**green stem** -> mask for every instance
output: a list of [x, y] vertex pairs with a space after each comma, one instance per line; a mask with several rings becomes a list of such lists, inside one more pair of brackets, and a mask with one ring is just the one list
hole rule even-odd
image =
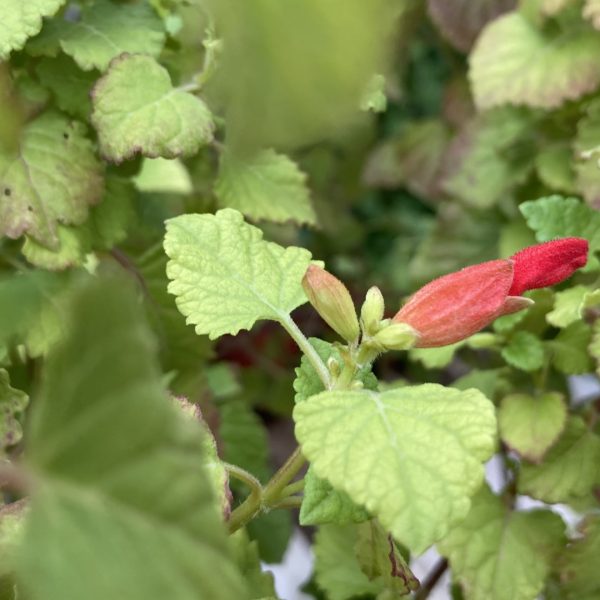
[[261, 510], [263, 493], [262, 486], [258, 480], [244, 469], [228, 463], [223, 464], [229, 475], [245, 483], [250, 489], [250, 493], [243, 503], [234, 510], [229, 517], [228, 524], [230, 533], [234, 532], [253, 518]]
[[326, 389], [331, 389], [332, 383], [330, 374], [325, 364], [309, 341], [288, 314], [281, 316], [280, 322], [310, 362]]
[[271, 509], [287, 509], [300, 508], [302, 503], [302, 497], [298, 496], [289, 496], [270, 506]]
[[295, 494], [304, 490], [305, 482], [304, 478], [294, 482], [286, 486], [281, 492], [281, 498], [291, 496]]
[[279, 501], [282, 492], [302, 468], [307, 460], [302, 455], [300, 447], [297, 447], [284, 464], [277, 472], [264, 488], [263, 493], [263, 503], [268, 506]]

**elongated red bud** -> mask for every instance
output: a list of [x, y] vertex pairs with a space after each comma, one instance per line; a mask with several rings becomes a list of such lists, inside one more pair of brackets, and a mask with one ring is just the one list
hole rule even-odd
[[551, 286], [561, 282], [569, 277], [578, 269], [584, 266], [587, 261], [589, 245], [587, 240], [580, 238], [565, 238], [528, 247], [518, 252], [510, 258], [514, 261], [514, 276], [512, 285], [509, 292], [510, 296], [520, 296], [524, 291]]
[[303, 279], [302, 284], [306, 294], [311, 304], [332, 329], [348, 342], [352, 342], [358, 338], [360, 332], [354, 304], [347, 288], [341, 281], [323, 269], [315, 265], [310, 265]]
[[480, 330], [502, 313], [513, 279], [513, 264], [511, 260], [495, 260], [471, 266], [432, 281], [416, 292], [393, 318], [393, 322], [406, 323], [415, 329], [419, 335], [416, 347], [433, 347], [451, 344], [466, 338]]

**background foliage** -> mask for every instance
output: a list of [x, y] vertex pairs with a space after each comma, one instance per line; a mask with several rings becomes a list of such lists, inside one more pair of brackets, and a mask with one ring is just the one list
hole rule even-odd
[[[54, 599], [117, 597], [126, 588], [128, 598], [274, 598], [271, 579], [260, 573], [259, 562], [280, 560], [292, 530], [292, 513], [274, 509], [227, 539], [222, 518], [248, 493], [237, 481], [228, 482], [217, 455], [266, 483], [292, 446], [291, 418], [310, 461], [300, 521], [316, 528], [313, 591], [319, 598], [395, 597], [415, 589], [405, 546], [418, 553], [434, 542], [451, 567], [454, 597], [470, 599], [600, 598], [600, 433], [598, 396], [573, 399], [568, 378], [598, 370], [600, 362], [600, 261], [600, 3], [596, 0], [412, 0], [249, 2], [245, 0], [3, 0], [0, 13], [0, 476], [7, 485], [0, 514], [0, 596]], [[394, 465], [391, 495], [371, 481], [359, 481], [336, 467], [353, 448], [343, 429], [368, 418], [369, 406], [343, 411], [320, 385], [301, 355], [274, 320], [290, 328], [288, 313], [306, 301], [295, 285], [313, 256], [344, 280], [358, 303], [372, 284], [382, 288], [390, 314], [422, 283], [463, 266], [512, 254], [526, 245], [565, 236], [587, 237], [592, 252], [587, 268], [558, 289], [529, 292], [535, 307], [497, 320], [489, 331], [449, 347], [387, 354], [376, 365], [382, 404], [392, 403], [407, 383], [437, 382], [455, 388], [459, 421], [475, 410], [481, 428], [494, 427], [493, 415], [477, 409], [484, 395], [495, 403], [499, 442], [451, 432], [447, 446], [468, 475], [457, 489], [435, 489], [416, 462], [406, 469], [417, 489], [407, 492], [405, 469]], [[340, 427], [340, 456], [312, 451], [325, 410]], [[252, 265], [257, 293], [249, 297], [242, 281], [232, 294], [222, 271], [238, 267], [241, 256]], [[473, 465], [496, 451], [505, 481], [492, 492]], [[303, 306], [293, 316], [306, 335], [334, 339], [314, 312]], [[396, 423], [408, 456], [420, 457], [429, 433]], [[552, 507], [565, 504], [580, 517], [576, 530], [566, 526]], [[201, 307], [174, 301], [191, 290], [202, 295]], [[318, 340], [314, 347], [326, 359], [338, 350]], [[199, 242], [214, 258], [203, 262], [192, 255]], [[404, 497], [411, 518], [397, 514], [397, 498]], [[522, 510], [524, 496], [540, 501], [536, 510]], [[165, 391], [190, 403], [183, 412]], [[163, 251], [166, 219], [201, 212], [170, 223]], [[448, 530], [451, 514], [467, 516]], [[377, 386], [364, 373], [365, 390]], [[368, 392], [353, 391], [351, 403]]]

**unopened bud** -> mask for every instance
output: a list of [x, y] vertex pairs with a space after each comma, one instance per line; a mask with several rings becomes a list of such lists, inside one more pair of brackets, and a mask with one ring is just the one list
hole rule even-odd
[[368, 291], [364, 302], [361, 309], [361, 320], [364, 331], [369, 335], [374, 335], [378, 330], [384, 315], [384, 299], [379, 287], [373, 286]]
[[371, 339], [375, 344], [383, 350], [405, 350], [410, 348], [415, 344], [419, 337], [417, 332], [409, 325], [405, 323], [393, 323], [380, 331]]
[[335, 277], [323, 269], [315, 265], [310, 265], [303, 279], [302, 284], [310, 303], [331, 328], [348, 342], [353, 342], [358, 338], [360, 330], [354, 305], [349, 292], [345, 285]]
[[327, 362], [327, 366], [329, 371], [333, 377], [338, 377], [340, 374], [341, 370], [340, 365], [337, 360], [333, 357], [330, 357]]
[[350, 387], [351, 390], [360, 390], [364, 388], [364, 385], [362, 381], [358, 380], [357, 380], [353, 382], [352, 383]]

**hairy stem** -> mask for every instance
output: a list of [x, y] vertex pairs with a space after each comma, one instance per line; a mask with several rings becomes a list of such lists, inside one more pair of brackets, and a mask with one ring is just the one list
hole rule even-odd
[[234, 465], [227, 463], [223, 464], [229, 475], [241, 481], [250, 488], [250, 493], [243, 503], [234, 510], [229, 517], [228, 524], [230, 533], [234, 532], [254, 517], [262, 509], [262, 501], [263, 491], [260, 482], [252, 475], [243, 469]]
[[332, 385], [331, 376], [325, 364], [309, 341], [289, 315], [286, 314], [281, 316], [280, 322], [310, 362], [326, 389], [331, 389]]
[[298, 496], [290, 496], [285, 498], [284, 498], [270, 507], [273, 509], [287, 509], [300, 508], [302, 501], [302, 497]]
[[265, 487], [263, 493], [263, 502], [268, 505], [278, 501], [287, 485], [291, 482], [307, 461], [302, 454], [299, 445], [282, 466], [275, 474]]
[[301, 479], [286, 486], [281, 492], [281, 497], [287, 497], [302, 491], [304, 490], [305, 480]]

